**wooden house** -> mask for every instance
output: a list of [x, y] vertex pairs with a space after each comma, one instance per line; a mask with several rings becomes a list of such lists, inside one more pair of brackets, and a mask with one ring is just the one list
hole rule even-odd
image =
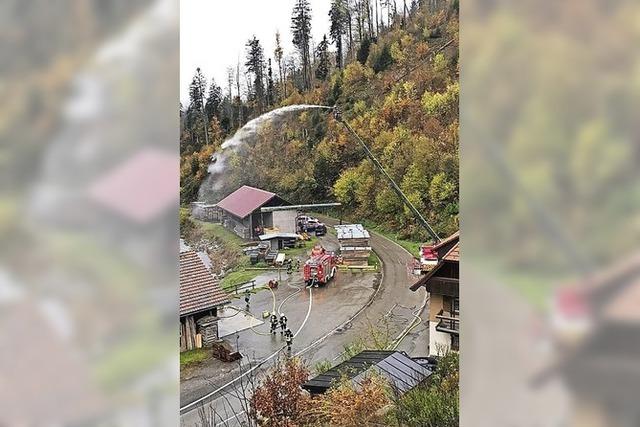
[[199, 254], [192, 250], [188, 249], [180, 253], [179, 273], [180, 299], [179, 307], [180, 325], [180, 352], [209, 345], [218, 339], [217, 316], [217, 308], [230, 302], [228, 296], [221, 288], [218, 282], [207, 268]]
[[411, 290], [415, 291], [424, 286], [429, 294], [429, 354], [433, 355], [450, 350], [459, 351], [460, 316], [459, 293], [459, 234], [456, 233], [438, 244], [434, 248], [439, 257], [437, 265], [417, 282], [411, 286]]

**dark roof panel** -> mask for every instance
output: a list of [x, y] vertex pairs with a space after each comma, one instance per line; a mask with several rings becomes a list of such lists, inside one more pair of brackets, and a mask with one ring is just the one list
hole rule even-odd
[[365, 350], [352, 358], [338, 365], [326, 372], [306, 382], [302, 387], [313, 393], [322, 393], [332, 386], [334, 382], [340, 379], [343, 374], [351, 379], [354, 384], [359, 385], [369, 375], [375, 372], [384, 378], [401, 393], [406, 392], [422, 382], [433, 372], [403, 353], [395, 351], [375, 351]]

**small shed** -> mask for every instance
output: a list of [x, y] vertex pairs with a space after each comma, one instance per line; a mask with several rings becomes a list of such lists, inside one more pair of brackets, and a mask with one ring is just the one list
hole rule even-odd
[[[253, 239], [258, 237], [265, 228], [271, 228], [277, 224], [281, 231], [289, 231], [282, 228], [288, 222], [281, 220], [280, 216], [286, 216], [287, 212], [261, 212], [261, 207], [272, 207], [289, 205], [289, 203], [274, 193], [245, 185], [232, 193], [216, 204], [223, 214], [223, 224], [228, 228], [232, 230], [239, 236], [244, 239]], [[290, 231], [295, 231], [295, 221], [291, 220]]]
[[344, 376], [350, 379], [356, 387], [369, 375], [374, 373], [386, 379], [397, 392], [403, 394], [425, 381], [434, 371], [435, 366], [434, 359], [412, 359], [403, 352], [393, 351], [364, 350], [352, 358], [309, 380], [301, 386], [312, 394], [320, 394], [325, 392], [336, 384]]
[[336, 225], [335, 228], [337, 233], [337, 237], [340, 245], [340, 253], [345, 264], [357, 266], [366, 266], [368, 263], [368, 259], [371, 252], [370, 239], [370, 233], [360, 224], [349, 224], [345, 225]]
[[295, 247], [296, 243], [300, 237], [298, 234], [292, 233], [271, 233], [265, 234], [259, 236], [260, 241], [269, 243], [272, 250], [280, 250]]
[[217, 324], [217, 308], [230, 302], [228, 296], [221, 288], [218, 282], [207, 268], [198, 253], [192, 250], [185, 250], [180, 253], [179, 274], [179, 283], [180, 346], [180, 351], [191, 350], [211, 343], [218, 339]]

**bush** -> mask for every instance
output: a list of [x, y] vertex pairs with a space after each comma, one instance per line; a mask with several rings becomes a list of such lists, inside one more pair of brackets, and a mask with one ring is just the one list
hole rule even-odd
[[302, 390], [301, 385], [309, 379], [309, 371], [298, 358], [291, 358], [277, 365], [266, 377], [259, 387], [257, 387], [250, 401], [251, 415], [260, 426], [274, 426], [302, 425], [302, 420], [309, 408], [309, 396]]
[[357, 61], [364, 65], [368, 58], [371, 44], [371, 40], [369, 38], [365, 38], [360, 44], [360, 45], [357, 51]]
[[314, 370], [317, 375], [320, 375], [328, 371], [332, 368], [332, 366], [331, 362], [325, 359], [318, 362], [314, 365]]
[[397, 401], [394, 412], [394, 416], [400, 425], [412, 427], [457, 427], [459, 423], [459, 357], [457, 353], [451, 352], [440, 359], [436, 371], [429, 379], [428, 385], [415, 388]]
[[189, 210], [185, 208], [181, 208], [179, 212], [180, 230], [180, 236], [187, 236], [195, 229], [195, 224], [191, 218]]
[[366, 426], [374, 424], [379, 424], [384, 420], [383, 409], [391, 403], [388, 384], [383, 378], [372, 374], [361, 381], [356, 389], [349, 378], [343, 377], [338, 385], [331, 388], [325, 393], [314, 400], [310, 415], [318, 425], [327, 425], [339, 427]]
[[390, 45], [386, 44], [381, 47], [375, 46], [371, 51], [369, 57], [369, 61], [373, 70], [377, 73], [385, 70], [393, 63], [393, 59], [391, 53]]

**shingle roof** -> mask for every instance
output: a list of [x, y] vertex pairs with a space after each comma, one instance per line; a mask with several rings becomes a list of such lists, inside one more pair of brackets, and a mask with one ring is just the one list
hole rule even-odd
[[453, 234], [443, 240], [442, 240], [435, 245], [434, 245], [433, 249], [437, 249], [453, 241], [454, 240], [459, 240], [459, 231], [458, 231]]
[[227, 295], [220, 287], [218, 283], [207, 269], [203, 262], [195, 251], [191, 250], [180, 253], [179, 277], [180, 283], [180, 316], [182, 316], [201, 311], [225, 304], [230, 302]]
[[388, 380], [391, 385], [401, 393], [408, 391], [423, 381], [432, 374], [431, 370], [412, 359], [402, 352], [365, 350], [348, 360], [304, 383], [302, 387], [312, 393], [323, 393], [344, 375], [351, 379], [353, 383], [357, 385], [369, 375], [374, 372]]
[[277, 195], [270, 192], [245, 185], [229, 195], [221, 201], [217, 203], [218, 207], [240, 218], [244, 218], [251, 213], [269, 201]]
[[456, 243], [452, 249], [442, 258], [447, 261], [459, 262], [459, 243]]

